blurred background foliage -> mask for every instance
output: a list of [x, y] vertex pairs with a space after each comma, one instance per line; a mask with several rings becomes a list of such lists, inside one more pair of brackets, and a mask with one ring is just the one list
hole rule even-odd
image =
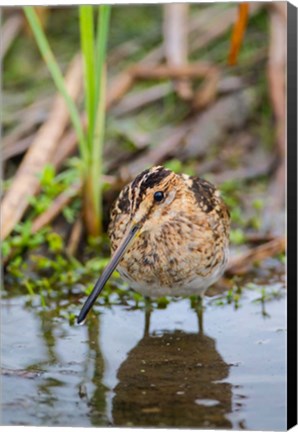
[[[285, 7], [281, 3], [263, 4], [249, 4], [244, 36], [234, 66], [228, 63], [233, 29], [239, 20], [239, 5], [230, 3], [178, 5], [178, 11], [171, 10], [172, 5], [114, 5], [111, 9], [107, 51], [106, 125], [104, 143], [103, 172], [97, 176], [103, 195], [103, 232], [99, 237], [87, 235], [82, 200], [81, 163], [77, 148], [77, 141], [62, 103], [61, 116], [57, 119], [57, 91], [38, 49], [31, 30], [21, 9], [2, 8], [2, 34], [4, 41], [1, 54], [3, 63], [2, 118], [3, 137], [2, 144], [3, 176], [2, 199], [2, 255], [5, 268], [5, 283], [10, 291], [19, 290], [40, 294], [41, 304], [45, 296], [60, 296], [67, 289], [74, 293], [89, 292], [95, 279], [106, 263], [109, 251], [106, 233], [110, 208], [122, 187], [144, 168], [161, 163], [176, 171], [204, 177], [218, 185], [230, 208], [232, 220], [231, 244], [232, 258], [228, 271], [230, 276], [236, 277], [253, 268], [258, 268], [263, 259], [274, 256], [282, 266], [284, 262], [284, 164], [285, 143], [284, 139], [285, 47], [282, 42], [286, 29]], [[84, 124], [83, 83], [81, 61], [76, 59], [80, 49], [79, 14], [78, 7], [37, 8], [44, 31], [63, 74], [69, 84]], [[141, 300], [137, 294], [125, 290], [116, 273], [99, 301], [104, 303], [124, 301], [132, 297], [137, 305]], [[52, 134], [45, 148], [43, 129], [48, 126]], [[24, 203], [20, 213], [21, 199], [16, 199], [19, 193]], [[54, 135], [56, 125], [59, 131]]]

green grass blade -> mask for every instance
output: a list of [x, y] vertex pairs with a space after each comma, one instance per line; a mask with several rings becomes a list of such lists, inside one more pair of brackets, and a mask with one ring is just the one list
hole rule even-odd
[[87, 151], [85, 138], [78, 110], [73, 100], [70, 96], [66, 88], [63, 76], [56, 60], [52, 52], [39, 20], [33, 7], [31, 6], [24, 6], [24, 11], [31, 28], [35, 37], [37, 44], [59, 92], [63, 97], [67, 106], [79, 143], [80, 150], [82, 157], [86, 162], [87, 159]]
[[107, 40], [109, 27], [110, 18], [111, 10], [111, 6], [105, 5], [101, 5], [103, 6], [99, 6], [99, 11], [97, 28], [96, 49], [95, 78], [96, 76], [96, 89], [95, 96], [96, 94], [95, 104], [97, 110], [98, 104], [99, 102], [101, 85], [102, 73], [106, 57]]
[[104, 139], [105, 117], [105, 91], [106, 85], [105, 72], [104, 68], [102, 72], [101, 87], [100, 92], [101, 96], [99, 100], [93, 140], [92, 165], [92, 175], [94, 186], [94, 200], [96, 204], [96, 208], [98, 209], [98, 216], [101, 220], [102, 208], [102, 191], [101, 176], [103, 172], [103, 153]]
[[103, 172], [103, 159], [104, 136], [105, 121], [106, 81], [106, 73], [105, 68], [106, 56], [107, 38], [108, 34], [110, 13], [111, 7], [106, 5], [99, 6], [99, 13], [97, 30], [96, 51], [96, 64], [95, 68], [96, 86], [96, 97], [95, 101], [96, 105], [96, 117], [94, 134], [93, 138], [92, 155], [92, 174], [94, 185], [94, 197], [99, 218], [101, 218], [102, 211], [101, 206], [102, 198], [101, 200], [102, 188], [99, 177]]
[[96, 79], [95, 75], [94, 44], [94, 35], [93, 6], [88, 5], [79, 7], [80, 19], [80, 26], [81, 44], [84, 66], [84, 79], [85, 91], [86, 111], [88, 119], [88, 139], [89, 151], [92, 146], [93, 135], [96, 112], [96, 104], [95, 100], [96, 90], [95, 83]]

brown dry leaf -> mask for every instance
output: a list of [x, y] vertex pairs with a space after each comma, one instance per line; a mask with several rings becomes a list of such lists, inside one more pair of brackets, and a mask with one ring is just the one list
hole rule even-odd
[[238, 55], [244, 36], [245, 31], [246, 29], [249, 12], [249, 3], [245, 2], [238, 5], [238, 17], [233, 30], [231, 41], [231, 46], [228, 61], [229, 65], [234, 65], [237, 63], [237, 59]]
[[[1, 240], [5, 239], [21, 219], [29, 204], [28, 198], [38, 192], [39, 186], [39, 181], [38, 174], [40, 174], [46, 164], [51, 162], [54, 155], [60, 143], [59, 141], [69, 121], [69, 115], [62, 96], [57, 95], [54, 100], [52, 109], [49, 115], [47, 122], [41, 127], [36, 135], [34, 140], [24, 158], [14, 178], [13, 183], [1, 202], [1, 210], [2, 214], [1, 225]], [[81, 58], [78, 54], [71, 63], [68, 71], [66, 75], [66, 84], [68, 92], [73, 99], [77, 98], [81, 91], [82, 85], [82, 65]]]

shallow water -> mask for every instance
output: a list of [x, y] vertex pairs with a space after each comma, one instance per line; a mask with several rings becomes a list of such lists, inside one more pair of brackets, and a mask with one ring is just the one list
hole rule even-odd
[[[219, 306], [217, 296], [204, 298], [204, 331], [198, 332], [198, 317], [187, 298], [172, 302], [163, 310], [152, 310], [149, 334], [144, 334], [145, 312], [126, 306], [98, 307], [99, 315], [92, 313], [85, 326], [70, 326], [67, 320], [56, 317], [53, 311], [43, 311], [27, 306], [28, 296], [15, 296], [2, 301], [2, 425], [93, 426], [109, 425], [122, 426], [147, 426], [275, 430], [286, 429], [286, 389], [285, 385], [286, 337], [285, 291], [282, 282], [275, 287], [282, 295], [263, 304], [253, 301], [261, 295], [258, 290], [244, 289], [237, 309], [225, 300]], [[79, 312], [79, 305], [74, 305], [74, 313]]]

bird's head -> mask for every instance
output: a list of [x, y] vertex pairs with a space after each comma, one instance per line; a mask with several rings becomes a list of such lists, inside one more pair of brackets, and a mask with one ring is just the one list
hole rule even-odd
[[166, 217], [169, 213], [170, 206], [177, 196], [178, 190], [179, 176], [173, 172], [161, 166], [157, 166], [146, 170], [141, 173], [128, 185], [122, 190], [112, 212], [112, 218], [120, 215], [122, 218], [125, 214], [125, 232], [123, 237], [114, 252], [108, 265], [97, 282], [92, 292], [85, 303], [80, 313], [77, 321], [79, 324], [83, 322], [104, 286], [128, 248], [133, 243], [134, 239], [144, 232], [156, 228], [160, 223], [161, 218]]

